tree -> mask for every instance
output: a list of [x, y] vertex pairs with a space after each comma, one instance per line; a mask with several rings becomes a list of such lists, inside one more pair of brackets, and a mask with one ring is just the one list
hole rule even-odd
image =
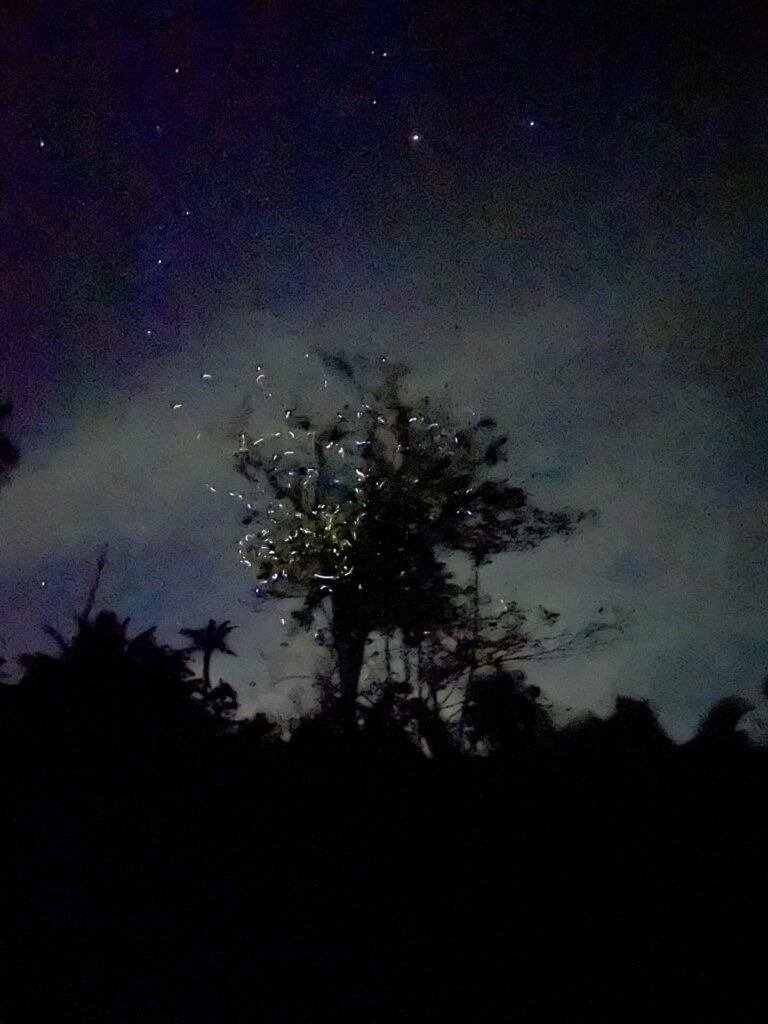
[[699, 724], [694, 737], [689, 741], [688, 746], [697, 750], [727, 754], [744, 749], [749, 745], [749, 738], [747, 733], [739, 728], [745, 715], [754, 709], [754, 705], [743, 697], [732, 695], [721, 698], [715, 703], [704, 716]]
[[463, 723], [475, 743], [481, 739], [490, 743], [494, 750], [506, 754], [518, 752], [553, 730], [549, 714], [539, 702], [540, 688], [526, 684], [525, 674], [520, 670], [512, 672], [499, 671], [486, 675], [476, 675], [467, 684], [463, 706]]
[[157, 642], [154, 626], [132, 637], [128, 633], [129, 618], [121, 620], [113, 611], [101, 610], [94, 617], [77, 616], [75, 634], [69, 639], [50, 626], [45, 629], [59, 647], [57, 656], [41, 652], [22, 655], [18, 660], [24, 671], [18, 686], [4, 686], [19, 727], [28, 731], [40, 750], [56, 755], [57, 751], [86, 757], [95, 751], [140, 752], [150, 749], [159, 750], [174, 739], [202, 738], [210, 733], [211, 715], [193, 698], [195, 690], [184, 652]]
[[7, 402], [0, 404], [0, 484], [7, 482], [10, 473], [18, 462], [19, 456], [19, 452], [16, 446], [6, 435], [2, 426], [2, 421], [9, 417], [13, 408], [12, 403]]
[[[598, 617], [576, 631], [553, 631], [560, 616], [540, 605], [534, 613], [524, 610], [513, 600], [500, 600], [501, 610], [497, 612], [484, 611], [491, 603], [491, 596], [479, 594], [478, 564], [474, 564], [474, 581], [461, 590], [454, 604], [451, 617], [437, 631], [422, 639], [419, 651], [419, 677], [425, 699], [435, 708], [460, 709], [460, 714], [452, 716], [467, 726], [470, 733], [477, 734], [476, 714], [471, 709], [475, 681], [481, 684], [478, 691], [487, 691], [493, 679], [501, 680], [513, 690], [517, 690], [526, 678], [518, 668], [512, 673], [510, 666], [526, 662], [558, 660], [579, 653], [587, 652], [605, 644], [624, 628], [624, 619]], [[526, 685], [523, 689], [530, 698], [533, 688]]]
[[215, 691], [221, 691], [219, 696], [230, 698], [235, 693], [229, 685], [222, 682], [212, 691], [210, 676], [210, 664], [213, 653], [219, 652], [233, 656], [237, 654], [227, 646], [226, 640], [230, 633], [237, 627], [229, 624], [229, 619], [218, 623], [211, 618], [205, 627], [197, 629], [185, 628], [180, 630], [181, 634], [189, 638], [192, 642], [188, 648], [189, 654], [198, 651], [203, 654], [203, 675], [201, 689], [204, 698], [214, 698]]
[[23, 688], [47, 690], [76, 688], [85, 694], [117, 688], [126, 678], [159, 696], [176, 696], [190, 693], [190, 687], [183, 681], [192, 674], [186, 664], [185, 653], [158, 643], [154, 635], [156, 627], [152, 627], [131, 638], [128, 634], [129, 617], [122, 620], [112, 611], [101, 610], [92, 618], [78, 615], [76, 632], [69, 640], [50, 626], [44, 628], [61, 649], [58, 657], [42, 653], [21, 655], [19, 662], [26, 671], [19, 685]]
[[[300, 626], [311, 628], [319, 611], [325, 613], [336, 666], [342, 727], [349, 732], [356, 728], [360, 674], [370, 634], [400, 635], [404, 647], [413, 651], [426, 636], [451, 620], [460, 590], [442, 558], [459, 553], [469, 557], [476, 569], [495, 553], [534, 548], [549, 536], [571, 533], [586, 515], [572, 510], [544, 511], [532, 504], [525, 492], [500, 473], [507, 437], [496, 434], [496, 421], [488, 418], [461, 428], [433, 410], [428, 396], [415, 405], [403, 396], [405, 368], [395, 367], [386, 372], [383, 385], [364, 395], [356, 408], [347, 403], [331, 422], [319, 424], [293, 409], [285, 409], [282, 429], [255, 436], [242, 431], [236, 459], [236, 470], [257, 489], [247, 502], [248, 513], [242, 522], [250, 529], [240, 540], [241, 561], [258, 572], [257, 597], [303, 598], [302, 608], [293, 615]], [[341, 361], [340, 372], [353, 381], [348, 363]]]

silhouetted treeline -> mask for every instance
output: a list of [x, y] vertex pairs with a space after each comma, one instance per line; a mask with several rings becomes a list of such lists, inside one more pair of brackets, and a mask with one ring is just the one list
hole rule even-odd
[[[331, 704], [296, 727], [289, 741], [262, 715], [237, 725], [228, 693], [211, 701], [210, 655], [201, 680], [189, 668], [189, 653], [157, 643], [152, 630], [132, 637], [128, 623], [102, 612], [80, 616], [73, 638], [57, 636], [58, 654], [24, 656], [21, 683], [0, 687], [0, 816], [4, 841], [0, 893], [0, 1021], [188, 1022], [482, 1020], [751, 1020], [764, 1013], [762, 932], [766, 918], [766, 755], [737, 729], [747, 707], [733, 698], [716, 705], [692, 742], [678, 747], [667, 737], [648, 703], [621, 697], [607, 721], [589, 716], [558, 730], [535, 690], [519, 678], [477, 680], [468, 700], [463, 747], [442, 720], [408, 694], [386, 691], [354, 736], [340, 726]], [[211, 620], [205, 629], [184, 631], [198, 651], [222, 650], [229, 627]]]

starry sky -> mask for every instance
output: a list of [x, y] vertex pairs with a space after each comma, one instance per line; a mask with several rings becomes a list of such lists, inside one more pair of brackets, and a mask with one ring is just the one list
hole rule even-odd
[[602, 608], [632, 610], [632, 623], [620, 640], [591, 655], [528, 669], [558, 706], [607, 713], [617, 692], [651, 698], [672, 734], [683, 738], [714, 699], [731, 692], [755, 696], [768, 665], [768, 383], [766, 351], [766, 201], [768, 20], [760, 5], [721, 3], [403, 2], [100, 2], [32, 1], [5, 5], [0, 112], [0, 396], [14, 401], [13, 433], [23, 459], [0, 499], [0, 629], [5, 657], [46, 645], [41, 623], [65, 629], [85, 599], [102, 545], [111, 545], [101, 598], [142, 628], [157, 622], [161, 638], [175, 644], [179, 627], [231, 618], [238, 657], [219, 660], [218, 671], [238, 686], [246, 710], [289, 711], [312, 657], [308, 640], [282, 648], [285, 609], [254, 606], [253, 580], [237, 558], [242, 483], [230, 468], [239, 430], [272, 420], [282, 407], [325, 408], [346, 400], [343, 382], [327, 379], [319, 351], [344, 351], [364, 367], [383, 357], [409, 362], [417, 392], [434, 394], [457, 419], [492, 414], [510, 437], [510, 471], [542, 506], [598, 508], [601, 518], [567, 541], [553, 539], [532, 555], [506, 555], [485, 572], [488, 591], [557, 609], [573, 629]]

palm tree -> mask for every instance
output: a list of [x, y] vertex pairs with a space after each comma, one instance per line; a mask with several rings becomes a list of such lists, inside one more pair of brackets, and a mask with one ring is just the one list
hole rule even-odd
[[210, 663], [213, 652], [219, 652], [236, 656], [235, 652], [226, 645], [226, 638], [237, 627], [229, 625], [230, 619], [219, 623], [211, 618], [205, 628], [195, 629], [185, 628], [180, 630], [181, 634], [187, 636], [192, 642], [189, 647], [189, 652], [200, 651], [203, 655], [203, 670], [202, 691], [205, 697], [209, 694], [211, 689], [210, 674]]

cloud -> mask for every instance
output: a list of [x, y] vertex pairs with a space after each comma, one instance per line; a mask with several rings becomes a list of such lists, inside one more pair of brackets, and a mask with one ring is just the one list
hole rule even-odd
[[[302, 667], [301, 657], [284, 653], [278, 610], [255, 615], [246, 608], [251, 581], [235, 559], [241, 511], [236, 497], [243, 485], [230, 468], [239, 430], [295, 405], [332, 410], [348, 397], [345, 382], [329, 373], [315, 356], [318, 347], [345, 351], [372, 366], [380, 355], [412, 365], [414, 394], [433, 394], [459, 419], [490, 414], [510, 436], [511, 468], [541, 505], [598, 508], [601, 523], [564, 542], [552, 540], [530, 555], [505, 558], [488, 576], [490, 586], [563, 611], [563, 621], [577, 627], [601, 605], [635, 609], [632, 631], [608, 650], [567, 663], [531, 668], [559, 701], [606, 710], [615, 691], [650, 695], [660, 704], [671, 727], [684, 732], [715, 697], [753, 686], [768, 656], [762, 608], [768, 607], [764, 477], [756, 475], [765, 441], [740, 400], [711, 376], [712, 347], [701, 353], [669, 326], [661, 344], [647, 344], [655, 313], [641, 310], [651, 327], [641, 330], [630, 301], [637, 292], [637, 273], [609, 310], [571, 288], [520, 287], [493, 302], [482, 285], [488, 254], [464, 267], [414, 248], [401, 267], [391, 253], [344, 254], [337, 246], [329, 251], [315, 289], [309, 288], [301, 305], [272, 314], [239, 309], [239, 289], [228, 307], [182, 329], [178, 349], [128, 364], [122, 380], [97, 389], [85, 374], [69, 383], [89, 411], [74, 423], [48, 406], [45, 434], [24, 456], [15, 480], [0, 498], [4, 540], [0, 551], [2, 632], [27, 647], [39, 620], [65, 620], [86, 591], [97, 553], [105, 540], [113, 544], [104, 592], [142, 625], [157, 621], [170, 640], [181, 623], [194, 625], [212, 615], [240, 622], [237, 640], [243, 655], [220, 665], [249, 703], [288, 667]], [[444, 286], [431, 296], [423, 283], [441, 274]]]

